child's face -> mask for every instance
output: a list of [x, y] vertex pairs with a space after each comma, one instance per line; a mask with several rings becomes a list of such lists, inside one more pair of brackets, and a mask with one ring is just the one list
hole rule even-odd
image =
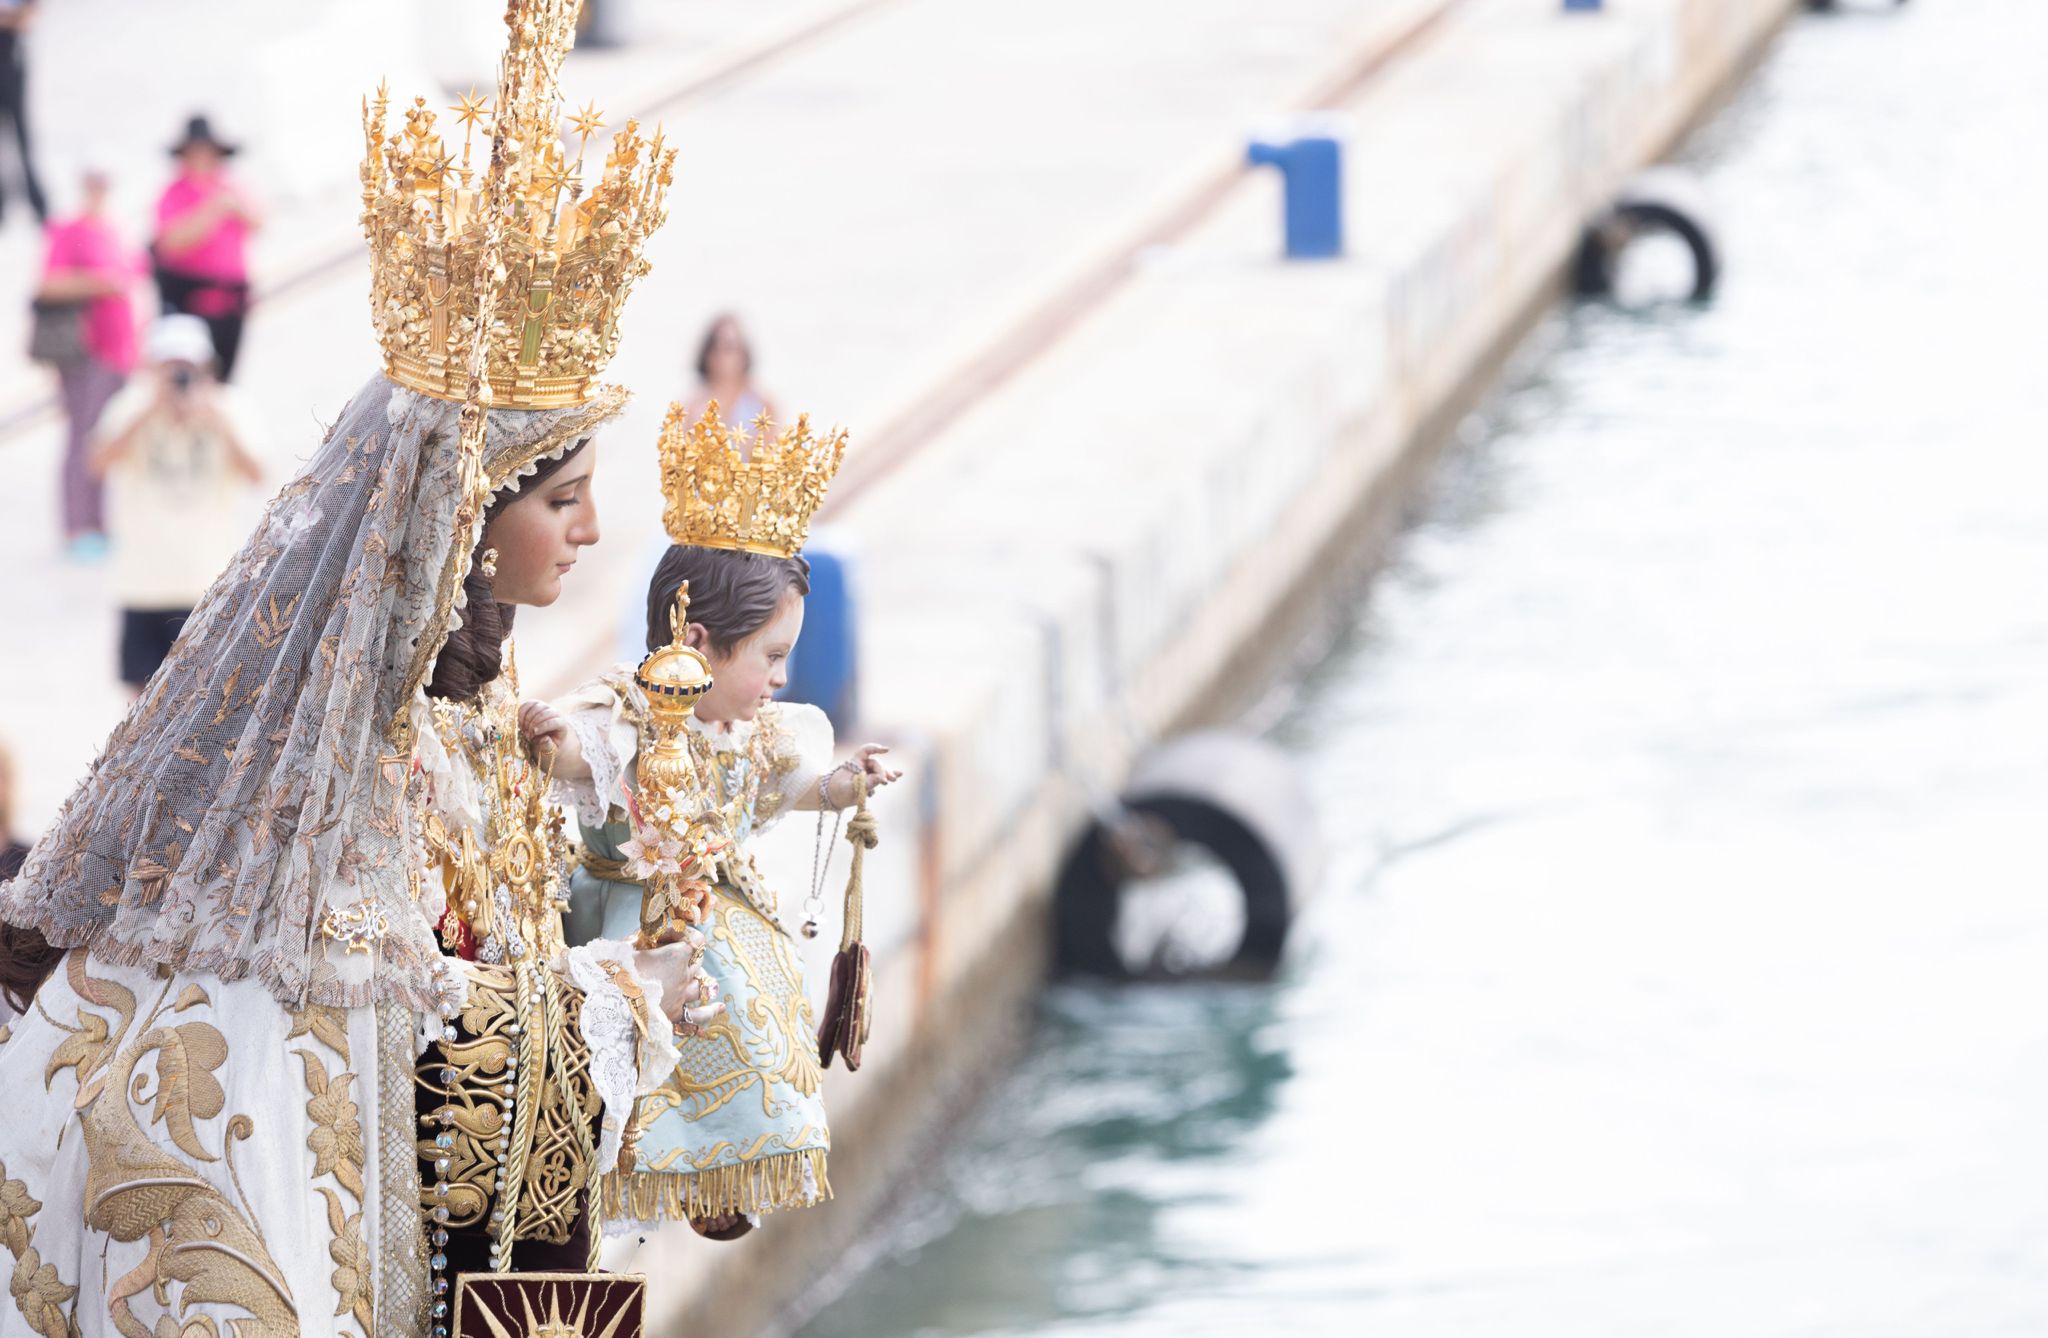
[[760, 709], [787, 683], [787, 661], [803, 627], [804, 597], [793, 587], [785, 589], [775, 612], [763, 626], [733, 647], [731, 654], [723, 655], [705, 644], [702, 625], [692, 625], [687, 639], [706, 653], [714, 683], [713, 687], [698, 701], [694, 714], [710, 723], [753, 720]]

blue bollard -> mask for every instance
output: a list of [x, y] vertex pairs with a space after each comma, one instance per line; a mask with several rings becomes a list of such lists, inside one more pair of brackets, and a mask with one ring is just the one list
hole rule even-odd
[[780, 696], [788, 700], [813, 703], [823, 709], [842, 738], [851, 729], [857, 714], [857, 647], [855, 610], [850, 585], [850, 563], [845, 555], [814, 537], [803, 553], [810, 565], [810, 592], [805, 601], [804, 626], [788, 665], [789, 681]]
[[635, 9], [637, 0], [585, 0], [578, 22], [577, 46], [585, 48], [614, 48], [628, 44], [639, 29]]
[[1285, 253], [1289, 259], [1316, 259], [1337, 257], [1343, 253], [1341, 147], [1338, 140], [1326, 134], [1306, 134], [1285, 142], [1253, 141], [1248, 147], [1248, 162], [1253, 166], [1268, 165], [1279, 168], [1283, 178]]

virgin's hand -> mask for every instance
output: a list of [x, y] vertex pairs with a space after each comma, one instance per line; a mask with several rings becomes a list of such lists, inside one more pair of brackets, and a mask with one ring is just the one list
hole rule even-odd
[[587, 780], [591, 774], [564, 716], [547, 702], [535, 700], [522, 703], [518, 715], [519, 730], [543, 765], [551, 765], [556, 776], [566, 780]]
[[698, 1002], [703, 990], [701, 973], [695, 969], [695, 952], [686, 945], [679, 943], [635, 952], [635, 969], [643, 978], [661, 985], [663, 1011], [672, 1023], [702, 1023], [724, 1009], [723, 1002], [706, 1004]]

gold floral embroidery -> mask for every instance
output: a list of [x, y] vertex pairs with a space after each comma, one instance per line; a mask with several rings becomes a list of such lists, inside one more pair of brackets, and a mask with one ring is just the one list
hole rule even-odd
[[18, 1308], [32, 1330], [49, 1338], [64, 1338], [71, 1328], [67, 1310], [77, 1293], [77, 1287], [64, 1285], [53, 1264], [44, 1262], [33, 1245], [32, 1219], [43, 1205], [30, 1194], [24, 1181], [8, 1178], [4, 1164], [0, 1164], [0, 1243], [4, 1243], [17, 1260], [10, 1282], [10, 1292]]
[[[330, 1278], [339, 1298], [334, 1315], [350, 1315], [368, 1331], [374, 1316], [369, 1251], [363, 1235], [364, 1168], [365, 1146], [357, 1106], [350, 1094], [356, 1074], [345, 1069], [331, 1076], [323, 1062], [310, 1048], [292, 1050], [301, 1061], [310, 1098], [306, 1108], [313, 1127], [307, 1141], [315, 1156], [313, 1179], [331, 1175], [336, 1184], [352, 1196], [356, 1211], [349, 1215], [339, 1194], [325, 1185], [315, 1188], [325, 1201], [330, 1236], [329, 1253], [335, 1268]], [[295, 1012], [287, 1041], [310, 1035], [338, 1055], [343, 1066], [351, 1063], [345, 1015], [338, 1007], [312, 1005]]]
[[[176, 1324], [167, 1314], [153, 1334], [129, 1312], [125, 1300], [145, 1287], [132, 1273], [109, 1292], [109, 1317], [125, 1338], [198, 1338], [211, 1328], [182, 1314], [194, 1305], [236, 1305], [251, 1317], [232, 1326], [239, 1338], [280, 1338], [300, 1332], [295, 1302], [249, 1211], [158, 1145], [139, 1121], [133, 1103], [149, 1103], [151, 1124], [163, 1123], [179, 1148], [206, 1162], [224, 1158], [240, 1192], [232, 1145], [254, 1133], [254, 1123], [241, 1114], [229, 1119], [220, 1155], [199, 1144], [194, 1119], [212, 1119], [225, 1105], [214, 1073], [229, 1055], [226, 1040], [210, 1023], [195, 1021], [167, 1027], [155, 1025], [163, 1015], [212, 1004], [204, 988], [190, 984], [171, 1005], [168, 982], [133, 1041], [126, 1040], [137, 1013], [135, 995], [115, 980], [90, 977], [81, 952], [67, 960], [67, 980], [85, 1003], [112, 1009], [120, 1023], [111, 1027], [103, 1015], [81, 1008], [73, 1024], [55, 1023], [71, 1033], [46, 1070], [46, 1087], [66, 1068], [79, 1081], [75, 1102], [86, 1147], [85, 1219], [88, 1227], [124, 1244], [148, 1240], [146, 1283], [165, 1299], [169, 1282], [181, 1283]], [[46, 1308], [51, 1291], [38, 1270], [25, 1285], [33, 1304]], [[155, 1055], [155, 1094], [148, 1092], [149, 1074], [136, 1075], [138, 1064]], [[28, 1306], [18, 1264], [15, 1288], [18, 1303]]]
[[19, 1254], [10, 1285], [10, 1290], [18, 1308], [32, 1329], [48, 1338], [65, 1338], [70, 1331], [66, 1308], [77, 1295], [77, 1287], [63, 1284], [53, 1264], [42, 1262], [36, 1249], [31, 1245]]
[[823, 1082], [814, 1044], [807, 1043], [815, 1033], [809, 1003], [801, 988], [801, 976], [788, 941], [770, 922], [728, 888], [719, 887], [708, 926], [744, 974], [749, 988], [744, 1008], [754, 1036], [743, 1031], [730, 1011], [704, 1025], [699, 1035], [678, 1040], [682, 1063], [641, 1105], [640, 1123], [644, 1126], [665, 1109], [688, 1107], [687, 1117], [695, 1122], [728, 1104], [743, 1092], [758, 1088], [765, 1116], [773, 1120], [783, 1112], [774, 1095], [774, 1082], [786, 1083], [805, 1097], [816, 1094]]

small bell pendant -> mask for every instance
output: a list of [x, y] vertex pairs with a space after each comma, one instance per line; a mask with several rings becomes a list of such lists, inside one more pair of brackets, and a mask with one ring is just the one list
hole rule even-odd
[[819, 922], [814, 918], [809, 918], [803, 923], [801, 931], [806, 939], [815, 939], [820, 931]]

